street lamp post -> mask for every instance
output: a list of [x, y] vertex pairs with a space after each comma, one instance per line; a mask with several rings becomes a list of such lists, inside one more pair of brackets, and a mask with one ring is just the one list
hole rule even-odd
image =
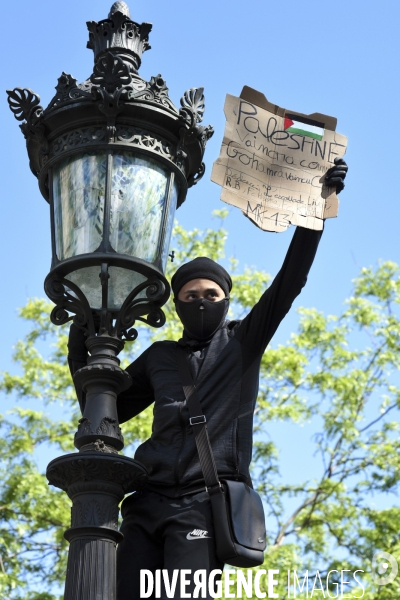
[[204, 172], [203, 156], [206, 143], [213, 133], [213, 128], [200, 126], [204, 110], [203, 88], [188, 90], [181, 99], [181, 109], [177, 109], [168, 97], [168, 87], [160, 74], [146, 81], [138, 75], [142, 53], [149, 48], [148, 37], [152, 27], [149, 23], [138, 24], [131, 20], [128, 7], [124, 2], [114, 2], [107, 20], [88, 22], [89, 38], [88, 47], [94, 50], [94, 70], [89, 79], [80, 84], [70, 75], [61, 73], [55, 95], [45, 110], [40, 105], [40, 99], [32, 90], [17, 88], [8, 92], [8, 101], [26, 139], [31, 170], [38, 179], [41, 192], [50, 205], [52, 244], [51, 270], [45, 281], [45, 292], [55, 305], [50, 317], [59, 326], [71, 320], [87, 334], [88, 364], [76, 373], [75, 381], [85, 394], [85, 401], [74, 443], [79, 452], [56, 458], [48, 465], [47, 476], [50, 483], [66, 491], [72, 501], [71, 527], [64, 534], [70, 543], [65, 594], [65, 600], [115, 600], [115, 547], [122, 537], [117, 528], [118, 504], [126, 493], [145, 483], [147, 474], [139, 462], [119, 454], [124, 445], [116, 408], [117, 394], [130, 386], [130, 376], [120, 368], [117, 356], [126, 341], [136, 339], [135, 321], [139, 320], [159, 328], [166, 322], [162, 307], [168, 299], [170, 288], [164, 275], [175, 209], [185, 201], [187, 188], [198, 182]]

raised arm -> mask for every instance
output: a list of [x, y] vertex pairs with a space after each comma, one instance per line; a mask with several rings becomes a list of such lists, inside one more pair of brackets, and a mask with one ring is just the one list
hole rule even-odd
[[257, 303], [239, 326], [235, 335], [236, 339], [244, 344], [253, 358], [262, 355], [282, 320], [289, 310], [294, 300], [300, 293], [305, 284], [318, 247], [322, 232], [297, 227], [294, 234], [282, 267], [270, 287], [266, 290]]
[[[322, 232], [297, 227], [294, 234], [282, 267], [273, 282], [237, 329], [235, 336], [248, 350], [247, 355], [249, 360], [253, 360], [264, 352], [282, 320], [289, 310], [294, 300], [300, 293], [305, 284], [316, 253]], [[344, 180], [347, 174], [348, 167], [344, 160], [337, 158], [334, 162], [334, 166], [328, 170], [325, 176], [325, 184], [336, 188], [336, 193], [340, 193], [344, 188]]]

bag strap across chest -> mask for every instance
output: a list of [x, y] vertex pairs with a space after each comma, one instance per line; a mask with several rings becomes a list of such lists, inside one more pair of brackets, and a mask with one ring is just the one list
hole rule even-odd
[[194, 430], [195, 439], [206, 487], [210, 497], [214, 528], [216, 551], [218, 558], [222, 561], [237, 567], [246, 568], [261, 565], [264, 559], [265, 539], [265, 522], [263, 508], [261, 499], [257, 493], [242, 482], [232, 481], [224, 481], [227, 494], [219, 479], [209, 438], [207, 428], [206, 418], [203, 413], [199, 397], [189, 369], [188, 358], [184, 349], [178, 348], [178, 369], [187, 403], [190, 416], [190, 423]]
[[187, 352], [182, 348], [178, 347], [178, 370], [186, 400], [190, 417], [189, 421], [193, 429], [200, 462], [207, 490], [210, 491], [210, 488], [220, 487], [220, 483], [209, 438], [207, 427], [206, 418], [202, 410], [201, 403], [189, 368]]

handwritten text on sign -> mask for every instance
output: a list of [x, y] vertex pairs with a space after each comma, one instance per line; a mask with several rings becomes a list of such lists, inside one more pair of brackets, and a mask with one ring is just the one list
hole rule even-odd
[[345, 154], [348, 138], [335, 132], [296, 121], [296, 117], [280, 116], [257, 106], [244, 99], [227, 95], [224, 109], [226, 117], [226, 128], [219, 158], [214, 162], [211, 179], [222, 187], [221, 200], [237, 207], [259, 227], [268, 231], [282, 231], [292, 224], [318, 230], [322, 229], [323, 219], [338, 216], [338, 199], [334, 189], [324, 185], [325, 172], [334, 165], [334, 159]]

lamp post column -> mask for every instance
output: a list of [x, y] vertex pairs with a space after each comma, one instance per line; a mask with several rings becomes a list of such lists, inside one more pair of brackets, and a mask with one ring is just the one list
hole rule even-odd
[[190, 88], [182, 95], [178, 109], [169, 97], [166, 80], [159, 74], [146, 81], [138, 73], [143, 53], [150, 48], [148, 40], [152, 24], [133, 22], [126, 2], [116, 1], [111, 8], [107, 19], [87, 22], [89, 33], [88, 48], [94, 51], [94, 68], [88, 79], [80, 83], [71, 75], [63, 72], [56, 86], [56, 93], [46, 108], [41, 107], [39, 96], [27, 87], [7, 91], [9, 105], [25, 136], [31, 171], [37, 178], [42, 195], [50, 205], [52, 244], [51, 270], [45, 281], [45, 293], [56, 304], [50, 316], [53, 324], [62, 325], [72, 320], [86, 333], [90, 357], [87, 365], [75, 374], [75, 382], [85, 395], [84, 411], [74, 438], [78, 452], [52, 460], [47, 469], [48, 482], [65, 491], [72, 500], [72, 524], [65, 534], [70, 543], [65, 596], [66, 600], [115, 600], [116, 544], [122, 537], [118, 530], [118, 505], [124, 495], [143, 485], [148, 474], [137, 461], [117, 454], [124, 446], [117, 413], [117, 395], [130, 386], [130, 376], [120, 368], [117, 356], [126, 341], [136, 340], [137, 332], [133, 327], [137, 319], [153, 327], [161, 327], [166, 320], [161, 308], [168, 300], [170, 288], [164, 275], [175, 211], [185, 200], [188, 188], [198, 183], [206, 170], [203, 159], [206, 144], [213, 134], [212, 126], [201, 126], [205, 105], [203, 88]]
[[64, 600], [116, 600], [116, 544], [123, 538], [118, 529], [118, 506], [124, 495], [143, 484], [146, 479], [146, 471], [137, 461], [117, 454], [124, 444], [117, 417], [116, 404], [117, 394], [131, 385], [129, 373], [120, 369], [117, 354], [123, 347], [123, 342], [117, 338], [106, 335], [90, 337], [86, 343], [91, 354], [87, 366], [79, 370], [74, 377], [75, 382], [86, 394], [85, 408], [75, 438], [75, 445], [79, 450], [79, 454], [70, 454], [53, 460], [49, 465], [46, 474], [50, 483], [66, 491], [73, 503], [71, 511], [71, 526], [64, 534], [70, 543]]

